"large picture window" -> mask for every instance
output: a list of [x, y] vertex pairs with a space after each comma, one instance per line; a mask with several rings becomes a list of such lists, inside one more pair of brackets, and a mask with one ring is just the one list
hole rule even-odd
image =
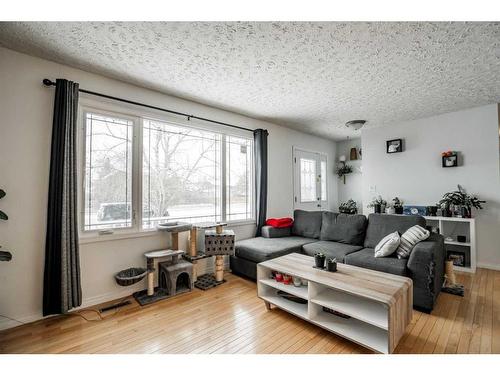
[[160, 223], [169, 221], [206, 222], [254, 220], [253, 157], [253, 139], [250, 132], [249, 137], [194, 127], [170, 121], [110, 113], [86, 108], [83, 112], [84, 136], [83, 158], [82, 228], [84, 232], [96, 231], [133, 230], [139, 231], [153, 229]]

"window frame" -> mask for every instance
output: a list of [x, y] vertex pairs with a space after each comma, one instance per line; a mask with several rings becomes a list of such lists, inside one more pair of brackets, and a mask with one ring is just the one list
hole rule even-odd
[[[167, 115], [163, 112], [139, 108], [130, 105], [117, 105], [108, 101], [98, 102], [89, 98], [81, 97], [78, 112], [77, 156], [78, 208], [78, 229], [81, 242], [88, 242], [117, 239], [156, 234], [157, 228], [143, 228], [142, 218], [143, 162], [142, 158], [143, 150], [143, 132], [144, 120], [154, 120], [168, 123], [177, 126], [220, 134], [222, 139], [221, 146], [221, 176], [225, 176], [227, 171], [225, 156], [226, 137], [231, 136], [249, 139], [253, 146], [253, 137], [246, 131], [235, 129], [228, 129], [219, 125], [208, 124], [174, 115]], [[132, 218], [130, 227], [120, 228], [109, 228], [85, 230], [85, 188], [86, 146], [86, 113], [94, 113], [98, 115], [121, 118], [132, 122], [132, 192], [131, 196]], [[225, 177], [221, 182], [222, 186], [221, 209], [222, 220], [232, 226], [255, 224], [255, 190], [254, 186], [255, 178], [255, 157], [252, 150], [251, 171], [252, 200], [251, 211], [252, 219], [236, 220], [226, 220], [227, 189]]]

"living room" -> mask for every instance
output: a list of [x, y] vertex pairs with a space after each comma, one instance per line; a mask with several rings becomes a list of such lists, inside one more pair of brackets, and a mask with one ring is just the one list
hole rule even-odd
[[448, 22], [381, 22], [322, 21], [230, 21], [200, 21], [132, 22], [95, 21], [91, 13], [85, 21], [59, 20], [29, 22], [12, 16], [0, 23], [1, 130], [0, 147], [0, 353], [5, 354], [196, 354], [387, 354], [500, 354], [500, 22], [463, 22], [462, 14]]

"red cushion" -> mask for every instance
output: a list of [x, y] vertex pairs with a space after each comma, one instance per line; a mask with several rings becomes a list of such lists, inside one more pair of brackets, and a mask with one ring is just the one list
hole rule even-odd
[[289, 217], [286, 217], [282, 218], [271, 218], [266, 220], [266, 224], [275, 228], [284, 228], [291, 227], [293, 224], [293, 219]]

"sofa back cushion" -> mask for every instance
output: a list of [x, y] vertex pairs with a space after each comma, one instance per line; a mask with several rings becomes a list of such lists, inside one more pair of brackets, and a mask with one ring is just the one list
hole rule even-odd
[[333, 241], [353, 245], [363, 245], [367, 223], [367, 218], [363, 215], [351, 215], [326, 211], [322, 212], [322, 222], [320, 239], [326, 241]]
[[304, 237], [318, 239], [320, 235], [322, 219], [322, 211], [314, 211], [294, 210], [294, 221], [292, 229], [292, 235]]
[[402, 234], [411, 227], [415, 225], [419, 225], [425, 228], [426, 222], [422, 216], [407, 216], [401, 215], [379, 214], [370, 214], [368, 217], [368, 223], [364, 245], [367, 248], [375, 248], [382, 238], [383, 238], [389, 234], [396, 231]]

